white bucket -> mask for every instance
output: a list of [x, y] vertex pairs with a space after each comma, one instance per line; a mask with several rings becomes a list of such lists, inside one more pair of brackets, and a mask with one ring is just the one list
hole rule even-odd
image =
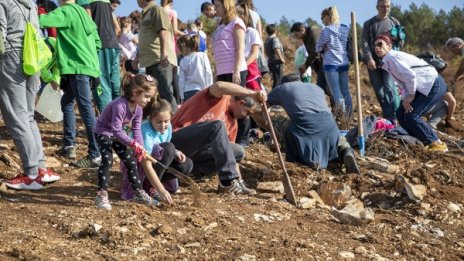
[[61, 108], [61, 98], [63, 94], [61, 90], [60, 91], [56, 91], [52, 88], [50, 84], [47, 84], [44, 88], [42, 93], [39, 99], [35, 110], [47, 119], [52, 122], [59, 122], [63, 120], [63, 114]]

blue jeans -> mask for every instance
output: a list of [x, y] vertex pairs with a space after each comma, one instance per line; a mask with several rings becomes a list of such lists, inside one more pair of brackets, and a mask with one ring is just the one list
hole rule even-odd
[[63, 125], [64, 135], [63, 142], [65, 147], [70, 146], [74, 146], [76, 134], [76, 118], [74, 110], [74, 103], [77, 102], [79, 112], [85, 126], [87, 138], [89, 143], [88, 148], [88, 155], [93, 158], [101, 156], [93, 133], [96, 121], [92, 101], [92, 95], [90, 87], [90, 77], [86, 75], [66, 75], [67, 81], [67, 85], [63, 89], [64, 93], [61, 102], [61, 106], [63, 114]]
[[325, 71], [325, 76], [332, 98], [334, 105], [339, 106], [346, 112], [351, 113], [352, 109], [352, 100], [351, 96], [349, 92], [348, 81], [348, 70], [341, 71], [331, 70], [329, 71]]
[[377, 69], [373, 71], [368, 70], [370, 80], [383, 113], [383, 117], [389, 120], [394, 120], [396, 111], [400, 105], [400, 100], [395, 82], [388, 72], [382, 69]]
[[415, 97], [411, 104], [413, 111], [409, 113], [406, 113], [404, 108], [401, 104], [396, 113], [398, 121], [403, 128], [408, 132], [408, 134], [420, 140], [425, 145], [427, 145], [439, 139], [438, 138], [432, 127], [423, 120], [422, 116], [426, 113], [436, 104], [442, 100], [447, 88], [444, 79], [440, 76], [438, 76], [434, 83], [434, 84], [427, 97], [421, 93], [417, 92]]

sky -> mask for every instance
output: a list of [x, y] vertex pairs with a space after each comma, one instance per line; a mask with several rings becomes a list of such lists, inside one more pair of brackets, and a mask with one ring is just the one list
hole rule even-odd
[[[354, 10], [356, 17], [356, 21], [361, 24], [366, 20], [373, 16], [377, 13], [375, 6], [377, 1], [375, 0], [326, 0], [322, 1], [316, 0], [255, 0], [253, 1], [258, 13], [265, 19], [267, 23], [278, 23], [283, 15], [290, 21], [293, 20], [302, 22], [310, 17], [320, 23], [320, 14], [323, 9], [332, 6], [336, 6], [339, 12], [341, 23], [347, 24], [351, 23], [350, 13]], [[463, 9], [464, 5], [463, 0], [400, 0], [396, 1], [392, 0], [392, 4], [401, 6], [401, 10], [409, 9], [410, 4], [414, 2], [419, 7], [423, 2], [436, 11], [442, 9], [447, 12], [455, 6]], [[177, 11], [179, 19], [184, 22], [194, 19], [200, 15], [200, 6], [205, 0], [174, 0], [174, 9]], [[137, 0], [121, 0], [122, 4], [116, 11], [117, 16], [125, 16], [134, 10], [141, 10], [137, 4]], [[158, 4], [160, 0], [155, 0]]]

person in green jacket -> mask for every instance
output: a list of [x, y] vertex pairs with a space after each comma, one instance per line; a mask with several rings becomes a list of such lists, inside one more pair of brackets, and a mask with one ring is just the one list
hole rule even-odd
[[42, 81], [46, 84], [50, 84], [54, 90], [59, 90], [60, 79], [61, 79], [59, 70], [58, 68], [56, 58], [57, 60], [56, 53], [56, 38], [52, 37], [47, 37], [45, 41], [49, 47], [49, 48], [53, 54], [52, 59], [40, 72], [40, 77]]
[[88, 156], [73, 162], [74, 166], [85, 168], [97, 168], [101, 160], [100, 153], [94, 137], [93, 130], [96, 120], [93, 108], [91, 87], [90, 84], [91, 80], [100, 76], [100, 69], [97, 51], [101, 48], [101, 44], [95, 24], [83, 8], [76, 4], [74, 0], [61, 0], [61, 6], [48, 14], [42, 15], [39, 18], [40, 27], [43, 28], [53, 27], [57, 28], [57, 42], [56, 49], [57, 65], [62, 77], [61, 84], [64, 93], [61, 101], [61, 105], [63, 113], [63, 127], [64, 131], [63, 146], [59, 153], [70, 159], [76, 159], [75, 141], [76, 133], [76, 118], [74, 110], [74, 103], [77, 102], [79, 111], [85, 126], [88, 142]]

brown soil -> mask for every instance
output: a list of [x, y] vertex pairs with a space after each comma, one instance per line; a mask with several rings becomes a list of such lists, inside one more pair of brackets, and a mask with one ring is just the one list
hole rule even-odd
[[[120, 175], [116, 163], [111, 173], [110, 198], [113, 204], [113, 211], [100, 211], [95, 208], [94, 201], [97, 179], [95, 170], [85, 170], [69, 167], [65, 159], [57, 157], [63, 166], [54, 169], [62, 175], [62, 180], [50, 185], [43, 191], [33, 192], [8, 190], [3, 187], [0, 193], [0, 209], [3, 214], [1, 223], [0, 260], [153, 260], [174, 259], [275, 260], [298, 259], [302, 260], [323, 259], [341, 260], [344, 252], [351, 252], [357, 259], [426, 260], [464, 260], [464, 230], [462, 214], [464, 201], [464, 164], [460, 148], [449, 142], [450, 152], [445, 154], [426, 152], [421, 147], [404, 145], [395, 141], [378, 138], [366, 151], [367, 156], [376, 156], [384, 158], [399, 166], [400, 172], [414, 183], [427, 186], [427, 196], [417, 204], [395, 188], [394, 176], [363, 168], [361, 175], [344, 175], [337, 163], [330, 164], [328, 169], [318, 172], [298, 164], [286, 164], [298, 199], [309, 194], [309, 190], [316, 190], [320, 183], [326, 181], [339, 181], [349, 185], [354, 196], [375, 212], [375, 221], [359, 226], [340, 224], [326, 208], [299, 209], [286, 202], [282, 194], [261, 193], [256, 196], [225, 196], [216, 194], [217, 178], [211, 177], [200, 184], [202, 192], [202, 206], [194, 207], [190, 188], [183, 186], [180, 194], [174, 195], [175, 205], [158, 209], [119, 200]], [[241, 169], [246, 182], [256, 188], [257, 182], [282, 180], [282, 173], [277, 156], [261, 143], [256, 143], [249, 148]], [[52, 157], [60, 145], [62, 126], [39, 119], [46, 155]], [[363, 113], [379, 113], [379, 107], [368, 83], [367, 73], [362, 71]], [[4, 127], [0, 127], [1, 140], [0, 155], [5, 154], [18, 164], [20, 160]], [[0, 177], [7, 178], [14, 176], [18, 170], [0, 160]], [[79, 127], [79, 156], [85, 155], [86, 148], [83, 127]], [[462, 97], [459, 93], [457, 119], [463, 124]], [[460, 140], [464, 134], [439, 126], [441, 130], [452, 135]], [[460, 205], [460, 211], [454, 213], [448, 209], [449, 202]], [[448, 71], [448, 75], [456, 69], [452, 67]]]

